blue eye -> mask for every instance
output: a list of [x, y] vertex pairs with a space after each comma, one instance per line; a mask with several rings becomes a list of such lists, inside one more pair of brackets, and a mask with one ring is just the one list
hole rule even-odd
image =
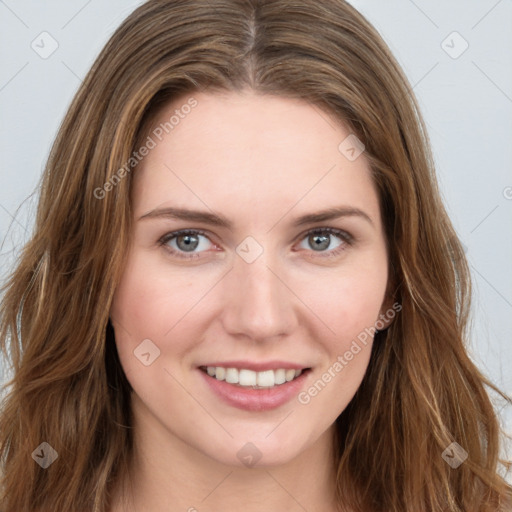
[[172, 254], [181, 258], [190, 259], [200, 257], [200, 254], [193, 252], [198, 248], [203, 249], [207, 249], [207, 244], [201, 242], [201, 238], [208, 240], [208, 238], [205, 233], [197, 230], [183, 230], [167, 234], [159, 240], [160, 244], [166, 247]]
[[[332, 228], [317, 228], [306, 233], [304, 240], [309, 247], [313, 247], [313, 252], [319, 253], [319, 257], [333, 257], [337, 255], [352, 243], [352, 237], [344, 231]], [[332, 246], [333, 236], [337, 238], [339, 241], [336, 245]], [[308, 247], [301, 246], [303, 248], [308, 249]], [[329, 248], [330, 246], [330, 250], [325, 250]]]
[[[201, 253], [208, 250], [208, 245], [212, 243], [209, 239], [206, 233], [199, 230], [188, 229], [165, 234], [158, 243], [174, 256], [185, 259], [196, 259], [201, 257]], [[301, 248], [307, 250], [311, 248], [314, 257], [334, 257], [338, 255], [345, 249], [352, 244], [352, 236], [344, 231], [332, 228], [315, 228], [304, 234], [301, 238], [302, 243], [306, 242], [309, 247], [305, 247], [301, 244]], [[332, 247], [333, 237], [338, 239], [337, 244]]]

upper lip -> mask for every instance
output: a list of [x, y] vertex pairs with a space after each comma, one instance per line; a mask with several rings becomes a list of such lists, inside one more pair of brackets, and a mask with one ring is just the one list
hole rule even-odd
[[277, 360], [256, 362], [257, 361], [237, 360], [230, 361], [212, 362], [199, 366], [208, 367], [219, 367], [230, 368], [247, 369], [259, 372], [268, 370], [287, 369], [303, 370], [311, 367], [308, 366], [291, 362]]

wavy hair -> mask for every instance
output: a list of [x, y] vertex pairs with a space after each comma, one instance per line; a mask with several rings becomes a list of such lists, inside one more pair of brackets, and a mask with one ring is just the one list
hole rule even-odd
[[[359, 512], [431, 512], [448, 511], [497, 512], [510, 504], [512, 490], [500, 473], [500, 427], [488, 391], [503, 394], [475, 367], [466, 350], [471, 293], [470, 277], [465, 255], [440, 198], [428, 136], [410, 85], [380, 35], [361, 14], [343, 0], [148, 0], [121, 24], [99, 55], [74, 98], [57, 135], [44, 172], [34, 232], [4, 286], [0, 314], [0, 344], [12, 370], [0, 416], [1, 505], [3, 512], [64, 511], [108, 512], [113, 488], [129, 467], [132, 450], [130, 387], [119, 361], [108, 313], [122, 270], [131, 230], [130, 189], [134, 170], [119, 171], [132, 155], [147, 123], [169, 99], [196, 91], [238, 91], [248, 87], [258, 93], [301, 99], [336, 117], [363, 142], [379, 197], [389, 250], [394, 296], [403, 309], [389, 328], [376, 335], [368, 370], [353, 400], [336, 421], [336, 461], [338, 501]], [[44, 440], [59, 453], [58, 462], [43, 470], [30, 456]], [[469, 458], [455, 471], [442, 459], [442, 453], [454, 440], [466, 450]]]

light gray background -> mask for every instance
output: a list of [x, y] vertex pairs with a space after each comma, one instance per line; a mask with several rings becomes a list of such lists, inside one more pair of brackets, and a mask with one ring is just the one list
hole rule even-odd
[[[432, 142], [442, 192], [455, 227], [466, 247], [474, 282], [474, 330], [471, 355], [486, 375], [508, 393], [512, 395], [512, 264], [512, 0], [415, 0], [350, 0], [376, 26], [403, 67], [419, 100]], [[131, 0], [49, 0], [42, 2], [23, 0], [0, 0], [0, 177], [0, 279], [4, 279], [18, 252], [29, 236], [33, 223], [37, 194], [26, 200], [36, 189], [50, 146], [65, 112], [79, 84], [108, 38], [126, 16], [142, 2]], [[47, 31], [58, 44], [56, 51], [45, 60], [30, 47], [33, 41], [48, 50], [52, 41], [40, 33]], [[510, 408], [500, 411], [506, 429], [512, 434], [512, 415]], [[0, 383], [7, 377], [0, 373]], [[468, 49], [458, 56], [467, 43]]]

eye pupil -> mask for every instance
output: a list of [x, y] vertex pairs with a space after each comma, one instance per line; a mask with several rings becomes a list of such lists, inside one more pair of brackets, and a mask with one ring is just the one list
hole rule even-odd
[[330, 235], [321, 235], [315, 234], [310, 236], [310, 240], [314, 240], [313, 245], [314, 249], [317, 250], [321, 250], [325, 249], [329, 247], [330, 239]]
[[[195, 235], [187, 234], [183, 234], [185, 235], [181, 235], [176, 238], [176, 243], [177, 245], [180, 249], [185, 251], [190, 252], [196, 249], [199, 242], [198, 241], [198, 237]], [[180, 241], [183, 241], [185, 245], [184, 246], [180, 246]]]

